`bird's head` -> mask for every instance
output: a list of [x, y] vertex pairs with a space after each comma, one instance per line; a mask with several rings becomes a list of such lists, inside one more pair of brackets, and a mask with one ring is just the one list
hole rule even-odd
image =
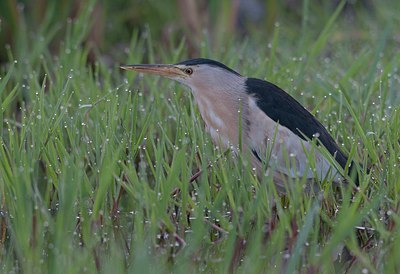
[[213, 60], [201, 58], [192, 59], [175, 64], [150, 64], [128, 65], [121, 66], [122, 69], [129, 70], [133, 70], [142, 73], [156, 74], [179, 82], [189, 87], [195, 92], [205, 90], [214, 90], [220, 87], [227, 87], [237, 85], [237, 82], [244, 78], [241, 75], [223, 64]]

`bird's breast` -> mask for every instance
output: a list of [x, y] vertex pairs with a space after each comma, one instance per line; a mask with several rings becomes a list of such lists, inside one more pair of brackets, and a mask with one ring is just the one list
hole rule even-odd
[[203, 96], [200, 98], [196, 98], [196, 102], [203, 120], [204, 120], [206, 126], [206, 130], [210, 133], [212, 139], [215, 144], [224, 148], [232, 147], [236, 148], [238, 144], [238, 113], [236, 109], [235, 111], [236, 106], [227, 104], [226, 100], [221, 102], [221, 98], [216, 98], [212, 96]]

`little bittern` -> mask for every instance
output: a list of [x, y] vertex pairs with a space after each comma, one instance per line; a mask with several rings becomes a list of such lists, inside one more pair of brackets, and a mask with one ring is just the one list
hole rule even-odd
[[[341, 150], [335, 141], [321, 123], [297, 101], [283, 90], [270, 82], [258, 79], [245, 77], [221, 63], [207, 59], [199, 58], [185, 61], [175, 64], [146, 64], [121, 66], [122, 69], [159, 75], [175, 80], [189, 87], [191, 90], [207, 129], [215, 144], [226, 148], [231, 147], [238, 153], [240, 139], [242, 150], [250, 154], [252, 164], [258, 171], [259, 178], [269, 173], [269, 168], [266, 172], [262, 171], [263, 161], [267, 161], [268, 149], [270, 150], [270, 157], [265, 165], [273, 170], [274, 183], [282, 190], [288, 178], [303, 177], [312, 181], [327, 179], [337, 182], [342, 180], [343, 176], [332, 164], [315, 146], [323, 146], [343, 169], [349, 164], [351, 170], [354, 164], [348, 163], [348, 157]], [[309, 161], [311, 153], [314, 161]], [[311, 144], [314, 139], [316, 144]]]

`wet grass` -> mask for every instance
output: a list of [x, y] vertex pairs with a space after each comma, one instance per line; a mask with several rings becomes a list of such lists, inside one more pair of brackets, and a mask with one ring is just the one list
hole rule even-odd
[[[20, 48], [6, 48], [9, 61], [1, 67], [0, 91], [1, 118], [0, 175], [1, 214], [0, 219], [0, 257], [2, 273], [56, 273], [193, 272], [241, 272], [254, 273], [333, 272], [394, 273], [400, 271], [399, 207], [400, 197], [400, 116], [398, 32], [395, 22], [384, 23], [391, 10], [383, 7], [376, 12], [385, 16], [367, 20], [368, 13], [359, 14], [361, 22], [356, 34], [343, 16], [343, 4], [339, 6], [318, 24], [305, 22], [295, 31], [291, 23], [276, 24], [269, 39], [255, 33], [241, 41], [233, 39], [228, 45], [215, 48], [206, 42], [200, 46], [200, 55], [220, 60], [245, 75], [268, 79], [285, 89], [318, 117], [348, 154], [365, 167], [361, 172], [361, 183], [358, 189], [332, 187], [330, 182], [321, 182], [322, 193], [304, 194], [300, 179], [284, 198], [278, 196], [270, 178], [258, 182], [245, 159], [237, 158], [213, 146], [190, 95], [184, 87], [167, 80], [120, 71], [119, 65], [123, 63], [160, 62], [171, 63], [186, 59], [188, 55], [184, 40], [164, 47], [149, 31], [133, 33], [131, 39], [109, 64], [100, 52], [95, 63], [87, 64], [89, 49], [82, 45], [87, 29], [90, 8], [83, 9], [74, 20], [68, 21], [65, 36], [55, 56], [48, 45], [56, 30], [38, 30], [37, 39], [31, 41], [31, 34], [19, 33]], [[310, 15], [309, 1], [305, 1], [303, 15]], [[373, 171], [368, 176], [364, 173], [366, 166]], [[270, 207], [274, 199], [277, 207]]]

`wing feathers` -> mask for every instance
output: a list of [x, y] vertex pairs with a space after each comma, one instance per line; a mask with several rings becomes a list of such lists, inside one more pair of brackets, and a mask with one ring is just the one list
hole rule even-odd
[[248, 78], [246, 81], [247, 93], [255, 97], [257, 105], [264, 113], [274, 121], [287, 128], [298, 136], [304, 140], [306, 140], [305, 136], [310, 139], [317, 137], [320, 144], [324, 146], [341, 166], [344, 168], [347, 162], [347, 158], [343, 152], [340, 149], [334, 140], [322, 124], [317, 119], [292, 97], [280, 88], [273, 84], [263, 80], [252, 78]]

